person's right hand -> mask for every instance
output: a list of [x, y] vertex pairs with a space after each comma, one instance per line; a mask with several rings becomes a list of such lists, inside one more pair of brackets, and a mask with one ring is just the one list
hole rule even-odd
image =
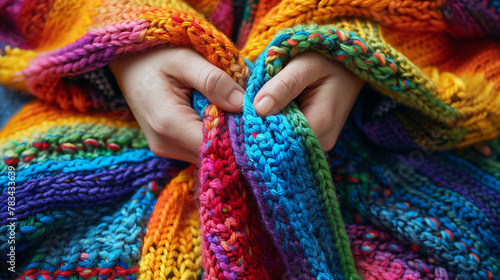
[[244, 90], [226, 73], [210, 63], [195, 51], [187, 48], [162, 48], [131, 56], [123, 56], [110, 62], [110, 67], [132, 112], [143, 131], [152, 152], [157, 156], [177, 159], [195, 163], [198, 158], [198, 150], [203, 138], [202, 129], [202, 119], [191, 106], [190, 98], [194, 88], [198, 90], [214, 104], [225, 111], [236, 113], [241, 111], [243, 102]]

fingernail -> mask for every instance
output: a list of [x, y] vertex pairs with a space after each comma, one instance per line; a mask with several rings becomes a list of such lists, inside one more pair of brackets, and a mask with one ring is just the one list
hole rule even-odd
[[275, 100], [267, 96], [265, 96], [259, 100], [256, 105], [256, 109], [260, 112], [261, 115], [265, 115], [269, 114], [272, 109], [274, 108], [275, 104]]
[[244, 93], [241, 92], [237, 90], [236, 90], [232, 92], [231, 92], [227, 99], [228, 103], [236, 107], [241, 107], [243, 103], [243, 101]]

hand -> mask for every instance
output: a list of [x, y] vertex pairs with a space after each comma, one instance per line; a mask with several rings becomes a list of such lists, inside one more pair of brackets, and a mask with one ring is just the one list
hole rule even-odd
[[317, 136], [323, 151], [328, 151], [333, 147], [339, 135], [359, 92], [365, 82], [338, 63], [331, 61], [317, 53], [310, 52], [300, 55], [290, 61], [286, 67], [264, 85], [255, 97], [254, 104], [257, 114], [264, 116], [277, 113], [298, 96], [301, 109], [313, 131]]
[[110, 66], [131, 110], [144, 133], [152, 152], [157, 156], [177, 159], [195, 163], [198, 158], [198, 150], [203, 138], [202, 129], [202, 120], [198, 114], [191, 106], [190, 98], [194, 88], [204, 94], [213, 104], [228, 112], [238, 112], [242, 109], [244, 90], [225, 72], [209, 63], [206, 59], [193, 50], [185, 48], [162, 48], [131, 56], [123, 56], [113, 61]]

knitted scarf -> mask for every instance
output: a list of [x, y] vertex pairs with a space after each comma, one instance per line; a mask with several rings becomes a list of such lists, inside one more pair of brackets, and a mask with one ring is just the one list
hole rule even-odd
[[[385, 2], [365, 2], [370, 8], [333, 1], [329, 4], [264, 1], [255, 12], [256, 0], [237, 8], [228, 1], [200, 3], [121, 1], [69, 3], [62, 1], [23, 1], [21, 5], [5, 5], [22, 20], [8, 42], [0, 61], [0, 79], [7, 87], [0, 88], [7, 123], [0, 132], [0, 187], [1, 279], [261, 279], [500, 279], [500, 144], [496, 138], [488, 142], [494, 154], [486, 158], [472, 148], [445, 150], [496, 137], [500, 129], [498, 102], [500, 66], [494, 62], [480, 69], [485, 60], [500, 57], [499, 43], [491, 38], [460, 44], [462, 64], [441, 57], [441, 64], [434, 64], [436, 57], [420, 57], [407, 51], [408, 58], [387, 43], [390, 39], [402, 51], [415, 39], [432, 38], [436, 44], [456, 50], [456, 39], [444, 36], [433, 38], [429, 32], [454, 32], [459, 36], [500, 34], [498, 3], [491, 1], [470, 9], [459, 9], [456, 4], [421, 6], [426, 15], [421, 18], [401, 1], [396, 8]], [[153, 155], [106, 66], [114, 58], [168, 43], [193, 48], [213, 64], [224, 70], [246, 89], [243, 112], [231, 115], [213, 105], [199, 92], [194, 93], [192, 105], [203, 118], [203, 141], [197, 166]], [[364, 89], [333, 150], [326, 155], [296, 104], [291, 103], [277, 115], [259, 118], [252, 104], [256, 93], [294, 57], [311, 50], [339, 63], [367, 81], [371, 87]], [[82, 21], [71, 26], [59, 23], [46, 11], [62, 10], [72, 7], [67, 19]], [[248, 41], [240, 52], [228, 37], [236, 27]], [[403, 29], [413, 15], [412, 30], [420, 29], [427, 34], [407, 35]], [[456, 9], [453, 20], [470, 25], [450, 28], [451, 15], [440, 12]], [[239, 28], [231, 15], [238, 9], [244, 12]], [[380, 25], [372, 20], [396, 29], [382, 38]], [[499, 21], [485, 22], [467, 18], [471, 14]], [[66, 36], [55, 40], [54, 26]], [[14, 91], [28, 90], [36, 100]], [[126, 11], [117, 22], [113, 11]], [[429, 63], [421, 70], [412, 63]], [[211, 15], [213, 25], [200, 14]], [[342, 16], [357, 16], [327, 23]], [[92, 30], [84, 29], [92, 19]], [[432, 47], [424, 45], [422, 53]]]

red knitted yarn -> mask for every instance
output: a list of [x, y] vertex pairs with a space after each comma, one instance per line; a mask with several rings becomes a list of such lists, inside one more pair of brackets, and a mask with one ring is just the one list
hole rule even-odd
[[202, 251], [202, 258], [203, 266], [208, 269], [204, 274], [204, 279], [214, 280], [221, 279], [269, 279], [264, 263], [261, 244], [258, 239], [263, 231], [260, 226], [256, 215], [250, 213], [256, 213], [256, 209], [251, 209], [250, 195], [248, 187], [244, 186], [237, 169], [224, 112], [218, 109], [213, 105], [209, 105], [204, 112], [204, 137], [200, 152], [201, 168], [199, 172], [200, 188], [200, 206], [202, 246], [207, 249]]

